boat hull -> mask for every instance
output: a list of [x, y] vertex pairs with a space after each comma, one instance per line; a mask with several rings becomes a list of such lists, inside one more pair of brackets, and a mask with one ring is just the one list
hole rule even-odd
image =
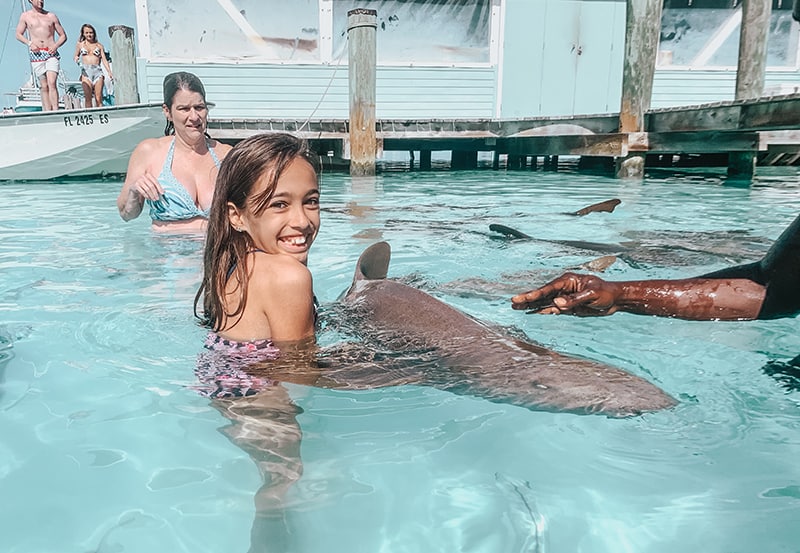
[[159, 103], [74, 110], [13, 114], [0, 117], [0, 144], [4, 145], [0, 153], [0, 180], [46, 180], [67, 177], [101, 175], [126, 173], [129, 157], [136, 145], [145, 138], [154, 138], [163, 135], [164, 116]]

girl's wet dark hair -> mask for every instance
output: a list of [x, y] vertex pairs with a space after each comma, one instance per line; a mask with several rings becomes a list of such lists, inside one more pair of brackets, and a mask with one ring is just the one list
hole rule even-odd
[[[206, 96], [204, 86], [199, 77], [191, 73], [185, 72], [174, 72], [164, 77], [163, 84], [163, 101], [164, 105], [171, 109], [176, 93], [180, 90], [187, 90], [191, 92], [199, 93], [205, 102]], [[165, 137], [174, 133], [174, 126], [172, 121], [168, 120], [164, 131]]]
[[[223, 160], [217, 177], [207, 230], [204, 254], [204, 277], [194, 301], [194, 313], [202, 325], [218, 331], [230, 325], [225, 322], [242, 315], [247, 299], [248, 276], [245, 263], [247, 252], [253, 249], [250, 237], [247, 233], [234, 230], [228, 217], [228, 204], [231, 203], [241, 211], [246, 209], [257, 216], [264, 211], [274, 195], [278, 180], [289, 165], [296, 159], [302, 159], [309, 163], [318, 176], [320, 172], [319, 156], [310, 150], [306, 141], [289, 134], [281, 133], [271, 133], [251, 136], [235, 145]], [[230, 312], [226, 311], [224, 299], [227, 282], [232, 277], [237, 283], [237, 306]], [[254, 194], [253, 189], [263, 177], [267, 177], [267, 184], [264, 190]], [[203, 315], [198, 315], [198, 304], [203, 301]]]
[[95, 42], [97, 42], [98, 38], [96, 30], [91, 24], [85, 23], [81, 26], [80, 36], [79, 37], [79, 41], [83, 41], [87, 40], [84, 34], [84, 29], [87, 28], [91, 29], [93, 31], [94, 35]]

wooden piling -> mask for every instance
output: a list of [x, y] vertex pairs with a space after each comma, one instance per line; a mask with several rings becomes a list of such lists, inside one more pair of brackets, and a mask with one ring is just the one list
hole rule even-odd
[[[645, 132], [645, 115], [650, 107], [657, 54], [659, 42], [661, 22], [662, 0], [626, 0], [626, 30], [619, 132], [624, 133]], [[627, 178], [642, 178], [644, 174], [644, 153], [631, 153], [617, 161], [617, 176]]]
[[111, 50], [114, 80], [114, 105], [126, 105], [139, 103], [139, 97], [136, 73], [136, 62], [134, 44], [134, 29], [123, 25], [117, 25], [108, 27], [108, 32], [111, 39]]
[[507, 157], [507, 162], [506, 166], [508, 170], [516, 170], [520, 169], [524, 167], [522, 160], [524, 159], [523, 156], [515, 154], [509, 154]]
[[558, 167], [559, 155], [548, 155], [544, 157], [543, 170], [550, 171], [557, 171]]
[[451, 153], [451, 169], [473, 169], [477, 167], [477, 151], [461, 150], [453, 150]]
[[771, 0], [743, 0], [738, 63], [736, 80], [735, 99], [742, 100], [758, 98], [762, 95], [765, 83], [765, 74], [767, 59], [767, 42], [772, 4]]
[[350, 174], [354, 176], [375, 175], [377, 148], [376, 119], [376, 46], [377, 10], [359, 8], [348, 11], [348, 42], [349, 64], [348, 72], [350, 101], [349, 116], [350, 121], [349, 132], [351, 157], [350, 162]]
[[420, 170], [427, 171], [432, 169], [432, 150], [420, 150], [420, 161], [419, 166]]
[[[743, 0], [735, 94], [735, 100], [744, 100], [758, 98], [762, 96], [765, 83], [765, 74], [767, 59], [767, 42], [772, 4], [772, 0]], [[754, 176], [757, 152], [752, 151], [733, 152], [729, 155], [728, 172], [729, 177], [737, 178], [750, 179]]]

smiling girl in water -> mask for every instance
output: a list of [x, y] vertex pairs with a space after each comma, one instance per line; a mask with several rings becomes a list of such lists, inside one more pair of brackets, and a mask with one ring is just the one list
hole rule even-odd
[[[204, 257], [204, 276], [194, 304], [195, 314], [210, 331], [196, 369], [199, 393], [212, 399], [210, 404], [231, 422], [221, 431], [253, 458], [264, 482], [255, 495], [256, 514], [253, 525], [251, 551], [283, 550], [291, 536], [285, 526], [285, 494], [302, 473], [300, 446], [302, 433], [296, 417], [299, 412], [282, 381], [314, 385], [319, 377], [313, 363], [294, 363], [292, 355], [314, 354], [316, 313], [311, 274], [306, 265], [309, 250], [317, 235], [320, 223], [317, 156], [310, 152], [305, 142], [288, 134], [261, 134], [237, 143], [221, 164], [209, 216]], [[203, 313], [198, 315], [198, 306], [202, 301]], [[283, 368], [274, 364], [280, 358]]]
[[263, 134], [248, 138], [234, 147], [222, 163], [211, 208], [205, 248], [203, 281], [195, 299], [195, 313], [202, 299], [203, 313], [197, 317], [211, 330], [206, 341], [206, 348], [238, 353], [278, 348], [281, 343], [295, 343], [313, 339], [315, 330], [315, 305], [311, 274], [306, 265], [310, 248], [318, 233], [320, 222], [317, 157], [309, 151], [305, 142], [288, 134]]

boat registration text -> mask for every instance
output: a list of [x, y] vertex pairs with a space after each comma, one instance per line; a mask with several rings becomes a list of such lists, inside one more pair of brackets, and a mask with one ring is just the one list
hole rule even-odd
[[106, 113], [102, 113], [98, 114], [83, 114], [67, 116], [64, 117], [64, 123], [65, 127], [83, 126], [97, 124], [105, 124], [109, 123], [109, 115]]

